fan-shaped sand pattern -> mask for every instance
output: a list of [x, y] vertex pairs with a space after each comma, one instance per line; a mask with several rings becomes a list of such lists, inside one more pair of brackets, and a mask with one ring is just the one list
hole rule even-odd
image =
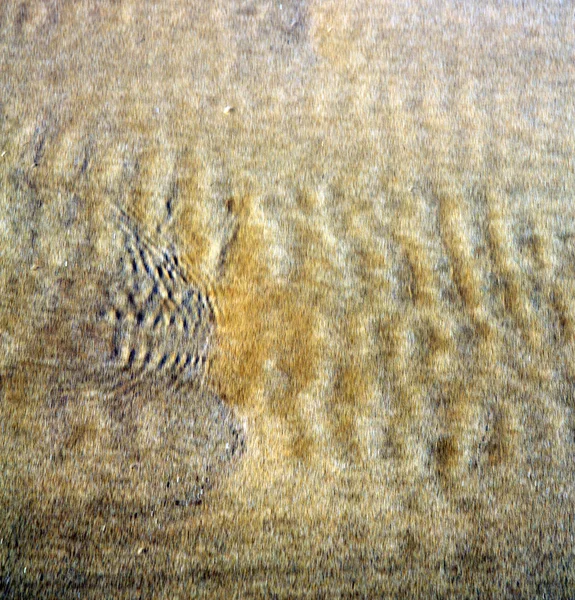
[[[218, 316], [207, 282], [163, 235], [164, 227], [158, 225], [152, 234], [129, 202], [125, 208], [110, 200], [95, 204], [83, 186], [92, 149], [78, 142], [80, 134], [63, 130], [51, 137], [34, 127], [31, 141], [23, 147], [32, 154], [33, 168], [27, 176], [15, 171], [6, 190], [7, 203], [17, 207], [6, 225], [9, 235], [17, 235], [19, 223], [26, 221], [32, 234], [22, 236], [2, 272], [4, 291], [1, 303], [3, 320], [10, 324], [6, 333], [13, 344], [6, 343], [1, 366], [2, 391], [9, 405], [37, 412], [36, 453], [56, 467], [55, 478], [73, 473], [81, 489], [95, 491], [94, 482], [105, 480], [109, 486], [125, 475], [141, 492], [142, 501], [153, 504], [174, 500], [179, 506], [198, 505], [223, 470], [244, 450], [244, 433], [218, 396], [210, 389], [206, 377]], [[65, 241], [56, 248], [35, 243], [36, 232], [42, 231], [50, 219], [55, 236]], [[38, 188], [38, 180], [54, 168], [57, 189]], [[21, 302], [31, 290], [37, 290], [30, 305]], [[144, 187], [149, 173], [134, 172], [131, 177], [144, 179]], [[167, 208], [161, 216], [167, 223], [172, 216]], [[164, 485], [173, 472], [175, 478], [168, 490]], [[70, 148], [74, 159], [74, 170], [70, 173]], [[107, 456], [107, 466], [102, 465], [101, 456]]]

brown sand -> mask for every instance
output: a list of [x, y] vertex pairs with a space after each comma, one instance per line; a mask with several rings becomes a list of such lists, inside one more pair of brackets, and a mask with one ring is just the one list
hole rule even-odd
[[567, 598], [575, 596], [574, 491], [575, 241], [575, 15], [569, 2], [325, 0], [274, 1], [4, 0], [0, 5], [0, 593], [5, 598], [375, 597], [460, 597]]

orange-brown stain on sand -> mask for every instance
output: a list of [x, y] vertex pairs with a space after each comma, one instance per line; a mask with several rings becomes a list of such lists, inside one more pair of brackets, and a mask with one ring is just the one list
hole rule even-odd
[[226, 260], [223, 275], [216, 287], [217, 301], [221, 311], [217, 332], [217, 342], [210, 368], [211, 378], [224, 400], [241, 410], [281, 419], [288, 432], [289, 448], [283, 449], [289, 454], [301, 459], [308, 457], [313, 445], [313, 436], [301, 413], [300, 396], [314, 379], [320, 352], [314, 333], [315, 310], [304, 302], [297, 292], [297, 282], [289, 283], [276, 281], [266, 260], [267, 247], [264, 227], [256, 221], [253, 199], [248, 195], [228, 203], [236, 223], [236, 230], [226, 251]]

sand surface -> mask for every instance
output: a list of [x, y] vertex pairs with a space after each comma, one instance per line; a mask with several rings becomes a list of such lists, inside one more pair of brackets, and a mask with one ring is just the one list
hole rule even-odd
[[266, 0], [3, 0], [0, 14], [0, 597], [15, 598], [368, 597], [569, 598], [575, 596], [575, 419], [575, 13], [571, 2]]

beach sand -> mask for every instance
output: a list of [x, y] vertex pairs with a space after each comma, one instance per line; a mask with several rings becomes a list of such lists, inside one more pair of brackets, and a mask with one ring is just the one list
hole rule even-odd
[[531, 1], [269, 1], [6, 0], [0, 4], [0, 593], [5, 598], [366, 597], [569, 598], [575, 595], [574, 492], [575, 242], [575, 16], [571, 3]]

